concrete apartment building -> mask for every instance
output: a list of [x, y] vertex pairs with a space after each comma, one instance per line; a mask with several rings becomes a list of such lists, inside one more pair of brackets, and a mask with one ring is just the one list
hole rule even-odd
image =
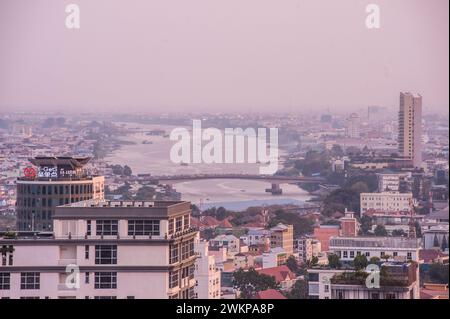
[[308, 262], [309, 260], [310, 262], [313, 257], [318, 257], [321, 252], [321, 245], [320, 241], [314, 238], [308, 237], [299, 237], [301, 238], [296, 238], [294, 241], [295, 250], [298, 254], [300, 260], [304, 263]]
[[377, 173], [378, 183], [378, 190], [380, 193], [383, 192], [399, 192], [401, 188], [401, 185], [402, 181], [408, 176], [405, 174], [397, 174], [379, 173], [378, 175]]
[[387, 213], [392, 212], [409, 212], [411, 208], [413, 200], [412, 193], [400, 193], [385, 192], [381, 193], [360, 193], [360, 216], [369, 211], [376, 212], [383, 212]]
[[[197, 257], [194, 251], [194, 242], [197, 232], [190, 227], [190, 203], [179, 201], [168, 202], [122, 201], [118, 202], [99, 200], [90, 200], [57, 207], [54, 217], [54, 234], [50, 237], [24, 237], [12, 238], [4, 237], [0, 239], [0, 246], [8, 248], [7, 257], [0, 265], [0, 298], [95, 298], [99, 299], [132, 298], [195, 298], [194, 264]], [[72, 287], [78, 282], [79, 286]]]
[[389, 260], [396, 261], [408, 261], [410, 260], [418, 262], [419, 250], [421, 247], [420, 240], [415, 238], [393, 237], [332, 237], [330, 240], [330, 246], [329, 250], [339, 256], [342, 261], [347, 262], [353, 261], [357, 255], [365, 255], [369, 261], [373, 256], [382, 259], [386, 256], [390, 256]]
[[384, 273], [380, 279], [380, 287], [367, 287], [365, 280], [358, 279], [353, 272], [344, 272], [336, 274], [330, 279], [328, 291], [326, 283], [324, 286], [324, 292], [327, 291], [330, 299], [416, 299], [420, 299], [418, 268], [417, 264], [405, 263], [384, 263], [379, 266], [384, 269]]
[[92, 175], [82, 168], [90, 161], [89, 157], [80, 158], [66, 157], [37, 157], [28, 160], [36, 167], [29, 167], [25, 168], [23, 176], [17, 179], [17, 200], [16, 204], [17, 218], [17, 229], [20, 231], [52, 231], [53, 224], [52, 217], [55, 213], [56, 206], [65, 205], [80, 201], [92, 199], [104, 199], [104, 177]]
[[[330, 251], [339, 256], [343, 265], [341, 269], [333, 269], [326, 267], [317, 267], [308, 269], [309, 279], [309, 299], [419, 299], [419, 271], [418, 266], [419, 258], [420, 240], [400, 237], [332, 237], [330, 241]], [[377, 265], [385, 270], [381, 279], [379, 288], [373, 288], [367, 287], [365, 281], [358, 277], [354, 269], [350, 265], [357, 255], [365, 255], [369, 261], [372, 257], [378, 257], [380, 261]]]
[[422, 96], [419, 95], [415, 96], [407, 91], [406, 93], [400, 92], [400, 103], [398, 123], [398, 150], [401, 155], [406, 158], [411, 159], [414, 167], [421, 167], [422, 161]]
[[293, 254], [293, 245], [294, 247], [293, 238], [293, 225], [285, 225], [281, 223], [270, 229], [270, 244], [272, 248], [280, 247], [284, 249], [287, 255], [289, 256]]
[[221, 293], [221, 272], [216, 264], [215, 256], [209, 253], [209, 246], [207, 241], [200, 240], [197, 236], [194, 245], [194, 249], [197, 256], [197, 259], [195, 263], [195, 267], [194, 276], [196, 281], [195, 290], [195, 297], [198, 299], [220, 299]]

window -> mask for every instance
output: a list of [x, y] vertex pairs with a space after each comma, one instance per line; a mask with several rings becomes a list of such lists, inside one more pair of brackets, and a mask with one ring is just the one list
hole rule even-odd
[[178, 286], [179, 284], [179, 272], [177, 271], [171, 271], [169, 274], [169, 288], [173, 288]]
[[412, 253], [411, 252], [407, 252], [407, 259], [410, 260], [412, 259]]
[[85, 245], [85, 259], [89, 259], [89, 245]]
[[94, 288], [97, 289], [116, 289], [117, 287], [117, 273], [115, 272], [95, 272], [95, 283]]
[[97, 220], [96, 225], [96, 235], [117, 235], [118, 233], [118, 221], [116, 220]]
[[117, 297], [115, 296], [94, 296], [94, 299], [102, 300], [113, 299], [117, 299]]
[[371, 298], [372, 299], [379, 299], [379, 293], [372, 293]]
[[10, 273], [0, 273], [0, 290], [9, 290], [10, 288]]
[[180, 232], [182, 229], [182, 217], [177, 217], [176, 220], [176, 232]]
[[178, 245], [171, 245], [170, 248], [170, 259], [169, 263], [172, 264], [178, 262], [179, 258], [179, 249]]
[[317, 273], [309, 273], [309, 282], [318, 282], [319, 280], [319, 274]]
[[370, 257], [370, 252], [365, 252], [365, 256], [368, 257]]
[[87, 230], [86, 235], [90, 236], [91, 234], [91, 220], [87, 220]]
[[168, 228], [168, 234], [173, 234], [174, 230], [174, 219], [169, 219]]
[[85, 284], [89, 284], [90, 280], [90, 274], [91, 273], [87, 272], [85, 274]]
[[155, 236], [159, 236], [160, 234], [160, 221], [158, 220], [129, 220], [128, 223], [128, 234], [129, 236], [150, 235]]
[[95, 245], [95, 264], [117, 264], [117, 245]]
[[348, 258], [348, 252], [347, 251], [343, 251], [343, 258]]
[[350, 258], [355, 258], [355, 252], [354, 251], [350, 251]]
[[183, 219], [184, 219], [183, 223], [184, 225], [183, 229], [188, 229], [190, 225], [189, 226], [190, 222], [190, 218], [189, 214], [185, 215], [184, 215]]
[[386, 295], [386, 299], [396, 299], [396, 295], [393, 293], [387, 293]]
[[324, 291], [325, 293], [329, 293], [329, 285], [324, 285]]
[[393, 252], [393, 256], [396, 257], [398, 256], [398, 252]]
[[21, 289], [40, 289], [40, 273], [36, 272], [25, 272], [21, 273]]

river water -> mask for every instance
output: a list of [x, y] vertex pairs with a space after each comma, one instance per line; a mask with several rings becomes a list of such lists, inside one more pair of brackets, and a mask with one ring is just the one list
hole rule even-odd
[[[157, 175], [201, 174], [216, 173], [225, 174], [229, 173], [258, 174], [260, 163], [252, 164], [247, 163], [241, 164], [194, 164], [182, 165], [174, 163], [170, 160], [170, 149], [175, 142], [164, 136], [150, 136], [145, 133], [149, 130], [164, 130], [168, 135], [175, 126], [159, 125], [150, 125], [134, 123], [116, 123], [133, 132], [123, 137], [122, 139], [134, 144], [125, 144], [104, 159], [111, 164], [129, 165], [135, 174], [146, 173]], [[228, 209], [243, 210], [251, 206], [260, 206], [278, 204], [301, 204], [312, 197], [309, 194], [295, 185], [282, 184], [283, 194], [275, 196], [264, 191], [270, 187], [269, 183], [263, 181], [227, 179], [212, 179], [208, 180], [188, 181], [175, 184], [174, 188], [182, 194], [182, 199], [190, 201], [204, 208], [215, 206], [222, 206]], [[145, 132], [135, 132], [139, 129]], [[280, 157], [284, 152], [280, 151]]]

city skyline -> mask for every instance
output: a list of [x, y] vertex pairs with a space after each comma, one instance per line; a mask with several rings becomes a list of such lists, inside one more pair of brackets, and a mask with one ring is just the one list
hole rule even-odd
[[5, 43], [0, 64], [0, 111], [60, 111], [74, 107], [78, 111], [119, 112], [125, 109], [129, 112], [219, 112], [223, 110], [247, 112], [293, 112], [330, 109], [349, 112], [368, 105], [378, 105], [395, 110], [399, 91], [407, 91], [424, 96], [424, 112], [444, 112], [448, 107], [448, 1], [376, 1], [380, 8], [380, 29], [368, 29], [365, 24], [367, 2], [349, 0], [336, 2], [291, 0], [277, 6], [268, 1], [241, 3], [234, 1], [216, 4], [199, 0], [187, 3], [166, 4], [160, 1], [149, 3], [138, 1], [125, 5], [120, 1], [76, 1], [80, 8], [81, 29], [72, 30], [65, 27], [65, 4], [42, 0], [30, 2], [3, 1], [0, 7], [0, 40]]

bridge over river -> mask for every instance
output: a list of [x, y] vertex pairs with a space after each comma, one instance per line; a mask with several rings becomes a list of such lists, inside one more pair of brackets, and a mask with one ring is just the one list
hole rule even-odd
[[325, 178], [317, 177], [291, 176], [244, 174], [205, 174], [169, 175], [153, 176], [149, 174], [137, 174], [137, 180], [142, 181], [147, 181], [160, 184], [171, 185], [187, 181], [203, 180], [210, 179], [228, 179], [251, 180], [263, 181], [271, 184], [271, 188], [267, 188], [266, 191], [276, 195], [282, 194], [281, 184], [299, 184], [310, 183], [317, 184], [325, 182]]

